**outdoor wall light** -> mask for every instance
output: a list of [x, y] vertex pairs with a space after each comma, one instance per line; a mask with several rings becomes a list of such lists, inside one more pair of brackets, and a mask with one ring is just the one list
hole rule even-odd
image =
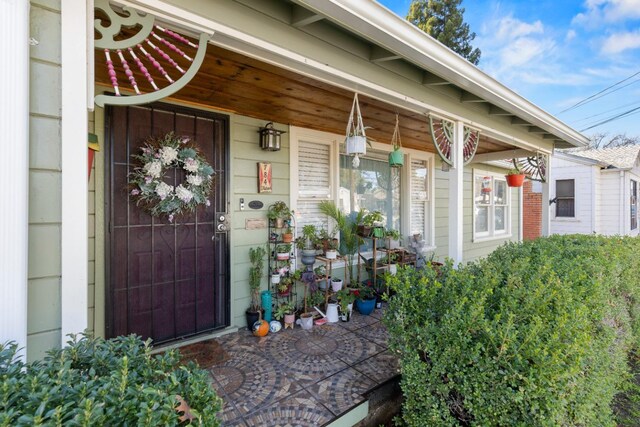
[[269, 122], [262, 128], [258, 131], [260, 134], [260, 145], [263, 150], [272, 151], [279, 151], [281, 146], [281, 135], [286, 132], [275, 129], [272, 122]]

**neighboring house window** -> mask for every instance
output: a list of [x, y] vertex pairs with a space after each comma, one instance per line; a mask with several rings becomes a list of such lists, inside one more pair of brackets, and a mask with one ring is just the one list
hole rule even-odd
[[631, 192], [630, 197], [630, 229], [633, 230], [637, 229], [638, 223], [638, 183], [634, 180], [630, 180], [630, 188]]
[[510, 196], [504, 175], [495, 175], [484, 172], [474, 172], [474, 239], [506, 236], [510, 234]]
[[340, 153], [340, 140], [329, 134], [304, 129], [292, 128], [292, 148], [294, 155], [292, 159], [292, 177], [297, 177], [297, 182], [292, 182], [292, 193], [298, 196], [292, 198], [292, 206], [295, 210], [298, 229], [307, 224], [325, 227], [328, 219], [318, 211], [319, 203], [324, 200], [333, 200], [341, 211], [348, 213], [353, 213], [363, 209], [367, 211], [379, 210], [386, 219], [385, 227], [399, 230], [405, 239], [415, 234], [420, 234], [429, 246], [433, 243], [433, 237], [430, 228], [432, 211], [429, 188], [431, 176], [431, 154], [411, 152], [406, 155], [404, 168], [390, 168], [388, 161], [388, 151], [384, 151], [386, 146], [379, 144], [367, 149], [367, 155], [360, 158], [360, 164], [357, 169], [352, 166], [353, 157]]
[[575, 180], [571, 179], [566, 180], [556, 180], [556, 217], [568, 217], [572, 218], [575, 217]]

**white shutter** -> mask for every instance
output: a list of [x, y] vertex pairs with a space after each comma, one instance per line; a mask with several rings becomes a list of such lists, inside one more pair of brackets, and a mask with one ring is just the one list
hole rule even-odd
[[411, 182], [410, 186], [411, 190], [411, 205], [410, 226], [411, 234], [421, 234], [423, 238], [427, 238], [426, 227], [426, 221], [428, 213], [427, 203], [429, 199], [428, 172], [428, 164], [426, 160], [412, 159], [411, 164]]
[[327, 222], [326, 216], [320, 213], [318, 206], [321, 201], [331, 199], [331, 146], [328, 144], [320, 143], [316, 141], [311, 142], [300, 139], [298, 147], [298, 195], [296, 206], [296, 215], [298, 230], [300, 231], [303, 225], [313, 224], [319, 227]]

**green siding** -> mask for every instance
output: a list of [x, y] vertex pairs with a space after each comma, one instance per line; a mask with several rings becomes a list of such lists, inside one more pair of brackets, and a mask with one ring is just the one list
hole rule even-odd
[[60, 71], [60, 24], [59, 1], [32, 1], [30, 15], [30, 34], [40, 43], [30, 48], [30, 131], [29, 214], [28, 297], [28, 346], [27, 359], [32, 360], [41, 358], [46, 350], [60, 345], [61, 314], [60, 309], [61, 194], [60, 117], [61, 106]]

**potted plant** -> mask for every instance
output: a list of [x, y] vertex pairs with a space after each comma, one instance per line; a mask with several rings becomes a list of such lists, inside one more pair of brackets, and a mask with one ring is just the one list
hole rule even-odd
[[347, 288], [342, 288], [336, 295], [337, 300], [339, 305], [340, 313], [340, 319], [345, 322], [350, 320], [352, 312], [353, 304], [356, 298], [355, 294], [351, 292], [351, 290]]
[[276, 228], [284, 228], [284, 222], [290, 219], [291, 215], [291, 211], [288, 207], [284, 201], [278, 201], [269, 207], [267, 212], [267, 216], [273, 223]]
[[397, 262], [398, 254], [394, 253], [395, 252], [390, 252], [388, 255], [388, 263], [389, 267], [388, 270], [391, 275], [395, 276], [397, 272]]
[[375, 237], [379, 237], [380, 238], [384, 237], [384, 233], [383, 224], [384, 218], [381, 212], [376, 210], [368, 213], [362, 218], [362, 222], [359, 227], [360, 233], [363, 237], [370, 237], [373, 233]]
[[326, 290], [328, 285], [326, 281], [330, 279], [330, 277], [326, 277], [326, 267], [323, 263], [314, 269], [314, 271], [315, 277], [318, 282], [317, 283], [318, 288], [322, 290]]
[[253, 325], [261, 318], [260, 293], [261, 282], [263, 277], [264, 259], [267, 252], [265, 248], [261, 246], [254, 248], [250, 248], [249, 252], [251, 265], [249, 273], [249, 281], [251, 301], [250, 307], [246, 311], [247, 328], [251, 331], [253, 331]]
[[289, 327], [293, 328], [293, 325], [295, 321], [295, 305], [293, 301], [284, 302], [279, 305], [276, 309], [274, 315], [275, 319], [283, 321], [285, 330]]
[[279, 284], [281, 279], [281, 276], [279, 272], [275, 272], [271, 274], [271, 283], [274, 284]]
[[278, 244], [276, 247], [276, 259], [281, 261], [284, 260], [288, 260], [290, 257], [291, 244], [286, 243], [288, 244]]
[[278, 296], [285, 297], [283, 296], [288, 296], [291, 290], [293, 284], [293, 280], [291, 276], [285, 276], [281, 278], [280, 282], [277, 287]]
[[337, 250], [338, 248], [339, 243], [337, 239], [336, 239], [331, 238], [327, 243], [327, 248], [325, 252], [325, 257], [328, 259], [336, 259], [338, 254]]
[[386, 229], [385, 232], [386, 243], [387, 249], [391, 250], [396, 249], [400, 247], [400, 242], [401, 236], [399, 231], [394, 229]]
[[354, 156], [352, 163], [354, 168], [358, 168], [360, 162], [358, 157], [366, 154], [366, 147], [369, 143], [365, 131], [366, 127], [364, 126], [358, 100], [358, 93], [354, 94], [354, 98], [345, 134], [345, 151], [347, 155]]
[[307, 224], [302, 227], [302, 233], [301, 237], [297, 241], [297, 247], [301, 250], [302, 258], [302, 263], [305, 265], [312, 265], [315, 263], [315, 259], [318, 243], [317, 234], [317, 230], [314, 224]]
[[516, 164], [514, 169], [509, 170], [505, 176], [507, 183], [508, 187], [522, 187], [525, 178], [525, 174], [518, 169]]
[[333, 292], [337, 292], [341, 290], [343, 285], [343, 280], [336, 277], [333, 277], [331, 280], [331, 284], [332, 290]]
[[363, 284], [355, 291], [356, 295], [356, 306], [359, 312], [364, 315], [370, 315], [375, 308], [376, 303], [376, 299], [375, 290], [371, 287]]
[[404, 154], [401, 149], [401, 141], [399, 129], [399, 116], [400, 115], [396, 114], [396, 119], [395, 126], [392, 138], [391, 143], [393, 147], [393, 151], [389, 153], [388, 159], [390, 167], [402, 167], [404, 164]]
[[293, 231], [291, 227], [289, 225], [284, 232], [282, 234], [282, 241], [285, 243], [291, 243], [293, 240]]
[[365, 214], [363, 210], [358, 211], [352, 218], [348, 216], [338, 209], [334, 202], [328, 201], [321, 201], [318, 208], [321, 212], [334, 220], [340, 233], [340, 252], [345, 258], [349, 275], [349, 283], [354, 283], [353, 264], [354, 266], [354, 257], [362, 240], [358, 234], [358, 224], [360, 224]]

